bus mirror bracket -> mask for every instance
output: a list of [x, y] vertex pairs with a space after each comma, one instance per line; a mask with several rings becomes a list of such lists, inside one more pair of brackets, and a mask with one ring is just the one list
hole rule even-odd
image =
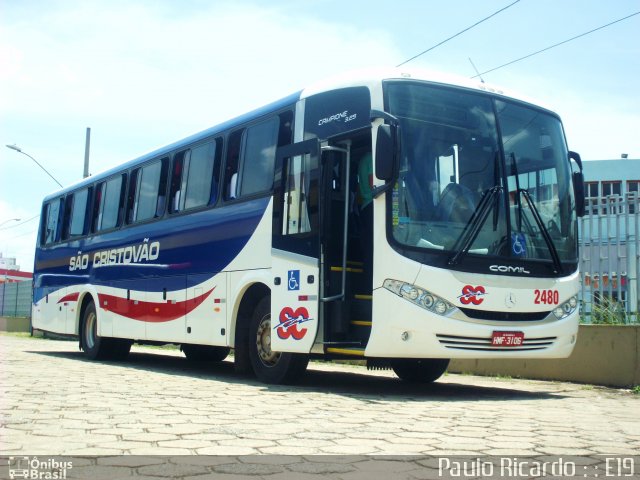
[[580, 155], [574, 151], [569, 151], [569, 159], [575, 161], [579, 168], [579, 171], [572, 173], [572, 180], [576, 205], [576, 213], [577, 217], [583, 217], [585, 213], [585, 189], [584, 182], [583, 167]]

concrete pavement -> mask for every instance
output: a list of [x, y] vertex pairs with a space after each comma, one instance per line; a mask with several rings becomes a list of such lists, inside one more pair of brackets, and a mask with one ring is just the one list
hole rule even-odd
[[269, 386], [235, 374], [230, 360], [219, 364], [189, 364], [180, 352], [136, 347], [126, 363], [86, 361], [77, 348], [78, 343], [0, 335], [0, 450], [2, 455], [168, 455], [201, 454], [228, 456], [264, 454], [311, 455], [320, 454], [359, 455], [575, 455], [610, 454], [631, 455], [640, 453], [640, 396], [629, 391], [566, 383], [447, 375], [432, 386], [408, 386], [397, 380], [391, 372], [367, 372], [365, 368], [343, 365], [312, 363], [303, 383], [295, 387]]

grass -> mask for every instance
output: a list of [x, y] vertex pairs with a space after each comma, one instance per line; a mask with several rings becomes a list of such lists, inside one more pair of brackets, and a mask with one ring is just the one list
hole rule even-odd
[[640, 385], [637, 385], [632, 388], [632, 392], [637, 395], [640, 395]]

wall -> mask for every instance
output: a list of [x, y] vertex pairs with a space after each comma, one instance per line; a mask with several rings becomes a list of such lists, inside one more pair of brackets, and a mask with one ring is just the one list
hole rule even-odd
[[568, 359], [484, 360], [452, 360], [448, 371], [455, 373], [469, 373], [481, 375], [520, 377], [524, 378], [565, 381], [619, 387], [630, 387], [640, 384], [640, 326], [634, 325], [613, 326], [609, 325], [581, 325], [575, 349]]
[[6, 283], [0, 284], [0, 316], [26, 317], [31, 315], [32, 295], [32, 281], [23, 281], [25, 282]]

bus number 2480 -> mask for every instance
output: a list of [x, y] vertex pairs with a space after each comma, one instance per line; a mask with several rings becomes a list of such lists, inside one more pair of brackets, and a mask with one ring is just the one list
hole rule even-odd
[[540, 304], [555, 305], [559, 304], [559, 292], [556, 290], [540, 290], [536, 289], [534, 292], [535, 297], [534, 304]]

